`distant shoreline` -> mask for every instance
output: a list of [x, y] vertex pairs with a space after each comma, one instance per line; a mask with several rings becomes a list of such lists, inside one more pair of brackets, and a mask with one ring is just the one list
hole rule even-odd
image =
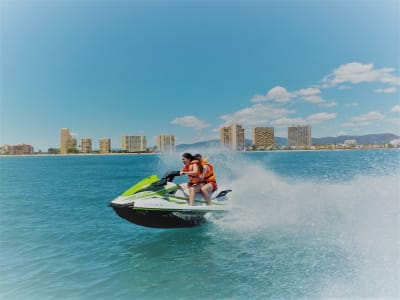
[[113, 156], [134, 155], [151, 155], [166, 154], [164, 153], [81, 153], [61, 154], [51, 154], [45, 153], [39, 154], [41, 153], [36, 153], [34, 154], [30, 154], [12, 155], [8, 154], [2, 155], [0, 155], [0, 157], [48, 157], [71, 157], [78, 156], [76, 157], [83, 156]]
[[[175, 153], [179, 154], [180, 152], [159, 152], [155, 153], [82, 153], [60, 154], [51, 154], [45, 153], [41, 154], [37, 153], [33, 154], [11, 155], [7, 154], [3, 155], [0, 155], [0, 157], [73, 157], [96, 156], [128, 156], [151, 155], [164, 155], [168, 154]], [[310, 152], [333, 151], [360, 151], [383, 150], [400, 150], [400, 148], [363, 148], [359, 149], [305, 149], [287, 150], [289, 149], [281, 150], [273, 150], [261, 151], [257, 150], [253, 151], [234, 151], [228, 153], [268, 153], [291, 152]]]

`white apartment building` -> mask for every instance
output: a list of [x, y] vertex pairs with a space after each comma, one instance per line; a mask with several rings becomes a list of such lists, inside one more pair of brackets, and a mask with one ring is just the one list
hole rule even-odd
[[172, 152], [176, 150], [175, 145], [175, 136], [173, 135], [166, 135], [162, 134], [157, 136], [157, 150], [160, 152]]
[[232, 125], [225, 127], [221, 128], [220, 132], [221, 136], [221, 146], [224, 147], [229, 148], [234, 151], [241, 151], [244, 149], [245, 143], [245, 139], [244, 128], [240, 125], [236, 124], [232, 124]]
[[100, 144], [100, 151], [98, 152], [103, 153], [110, 153], [111, 151], [111, 139], [107, 138], [102, 138], [99, 140]]
[[140, 135], [131, 136], [124, 135], [122, 138], [121, 144], [121, 148], [123, 151], [132, 152], [143, 152], [147, 150], [146, 136]]
[[294, 126], [288, 127], [288, 145], [290, 148], [297, 149], [306, 149], [310, 148], [312, 144], [311, 133], [311, 126], [309, 125], [304, 125], [300, 126]]

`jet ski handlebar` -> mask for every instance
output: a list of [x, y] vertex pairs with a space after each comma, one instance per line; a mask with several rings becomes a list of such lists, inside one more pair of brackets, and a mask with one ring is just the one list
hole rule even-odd
[[161, 178], [164, 179], [168, 182], [172, 182], [173, 180], [176, 176], [180, 176], [180, 171], [170, 171], [166, 173], [165, 173], [163, 177]]
[[161, 179], [142, 189], [139, 191], [153, 191], [159, 189], [163, 186], [167, 184], [167, 182], [172, 182], [175, 176], [180, 176], [180, 171], [170, 171], [166, 173], [165, 173], [163, 177]]

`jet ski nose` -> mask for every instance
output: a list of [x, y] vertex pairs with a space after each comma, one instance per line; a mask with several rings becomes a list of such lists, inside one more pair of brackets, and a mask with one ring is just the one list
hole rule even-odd
[[134, 207], [134, 202], [124, 203], [120, 203], [111, 201], [108, 206], [110, 207], [117, 208], [129, 207], [132, 208]]
[[114, 199], [110, 202], [109, 202], [108, 206], [114, 208], [131, 207], [135, 206], [134, 205], [134, 201], [133, 201], [122, 196], [118, 196], [118, 197]]

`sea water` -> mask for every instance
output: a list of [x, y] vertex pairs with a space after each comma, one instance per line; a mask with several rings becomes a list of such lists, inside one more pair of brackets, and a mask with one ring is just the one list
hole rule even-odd
[[234, 153], [208, 150], [202, 154], [208, 157], [215, 167], [220, 188], [231, 188], [230, 200], [234, 209], [222, 218], [209, 217], [209, 222], [201, 227], [178, 229], [152, 229], [138, 226], [118, 217], [108, 205], [111, 200], [137, 181], [151, 174], [161, 175], [167, 171], [181, 169], [180, 153], [163, 155], [140, 155], [17, 157], [0, 157], [0, 299], [247, 299], [400, 298], [400, 150]]

